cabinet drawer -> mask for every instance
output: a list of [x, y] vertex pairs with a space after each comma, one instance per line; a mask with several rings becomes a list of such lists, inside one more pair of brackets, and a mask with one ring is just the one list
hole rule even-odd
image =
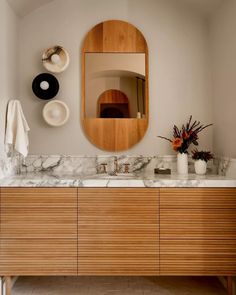
[[161, 239], [198, 239], [200, 238], [204, 240], [209, 239], [236, 239], [236, 210], [232, 209], [174, 209], [161, 209], [160, 216], [160, 233]]
[[23, 275], [77, 275], [77, 189], [71, 188], [67, 189], [61, 188], [1, 188], [1, 229], [0, 252], [0, 274], [12, 276]]
[[35, 189], [29, 188], [3, 188], [1, 191], [1, 234], [2, 238], [71, 238], [77, 238], [77, 189], [72, 188], [68, 189], [60, 188], [56, 189], [52, 188], [39, 188]]
[[26, 275], [32, 276], [33, 275], [77, 275], [77, 240], [67, 239], [1, 239], [0, 244], [0, 275], [7, 275], [11, 276]]
[[164, 240], [162, 239], [160, 243], [160, 265], [161, 263], [160, 271], [161, 275], [224, 275], [224, 276], [236, 274], [236, 240], [208, 240], [204, 241], [200, 240]]
[[158, 214], [159, 206], [159, 190], [153, 189], [113, 189], [107, 188], [105, 189], [79, 189], [78, 200], [79, 205], [78, 216], [78, 274], [87, 275], [157, 275], [159, 272], [159, 227], [158, 222], [159, 218]]
[[236, 188], [161, 188], [160, 191], [161, 195], [160, 204], [160, 208], [171, 208], [202, 209], [236, 209]]
[[160, 271], [161, 275], [223, 275], [227, 276], [236, 275], [236, 189], [216, 188], [217, 189], [199, 188], [187, 188], [185, 189], [179, 188], [160, 189]]

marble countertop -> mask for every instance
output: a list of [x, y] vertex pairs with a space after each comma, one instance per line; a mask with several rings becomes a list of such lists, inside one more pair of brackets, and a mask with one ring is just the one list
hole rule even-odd
[[231, 178], [218, 175], [207, 175], [201, 176], [194, 174], [190, 174], [186, 176], [176, 175], [178, 174], [164, 175], [159, 175], [151, 173], [144, 173], [113, 176], [100, 174], [92, 175], [52, 175], [54, 174], [39, 172], [41, 173], [22, 173], [22, 174], [4, 178], [0, 180], [0, 186], [3, 187], [236, 187], [236, 179]]

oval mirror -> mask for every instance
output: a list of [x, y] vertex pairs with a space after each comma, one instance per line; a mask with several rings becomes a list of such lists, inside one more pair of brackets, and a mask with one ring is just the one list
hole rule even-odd
[[135, 27], [127, 22], [116, 20], [110, 20], [99, 24], [89, 31], [85, 38], [82, 50], [82, 111], [81, 115], [83, 128], [86, 135], [91, 142], [100, 149], [114, 152], [127, 150], [137, 143], [143, 138], [148, 126], [148, 50], [146, 40], [140, 31]]

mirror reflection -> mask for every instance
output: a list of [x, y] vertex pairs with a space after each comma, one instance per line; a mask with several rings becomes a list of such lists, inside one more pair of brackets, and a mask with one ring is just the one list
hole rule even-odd
[[85, 109], [87, 118], [145, 118], [145, 66], [145, 53], [85, 53]]

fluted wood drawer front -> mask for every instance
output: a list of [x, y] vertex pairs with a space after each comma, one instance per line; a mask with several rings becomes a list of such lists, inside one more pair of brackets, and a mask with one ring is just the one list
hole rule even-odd
[[1, 234], [2, 238], [73, 238], [77, 239], [77, 189], [71, 188], [56, 188], [2, 188], [1, 201]]
[[188, 189], [176, 188], [172, 189], [161, 189], [160, 206], [160, 271], [161, 275], [235, 275], [236, 269], [236, 190], [224, 188], [211, 189], [205, 188], [186, 188]]
[[161, 239], [219, 239], [236, 239], [236, 210], [232, 209], [174, 209], [161, 209], [160, 216], [160, 231]]
[[85, 189], [79, 189], [78, 194], [78, 274], [87, 275], [157, 275], [159, 271], [159, 229], [158, 221], [159, 189], [121, 189], [123, 188], [115, 189], [110, 188], [100, 189]]
[[69, 188], [2, 188], [1, 201], [1, 212], [0, 273], [7, 275], [77, 275], [77, 189]]
[[236, 240], [205, 240], [207, 241], [199, 240], [161, 240], [160, 245], [160, 275], [165, 275], [236, 275]]
[[4, 239], [0, 241], [0, 275], [8, 275], [12, 276], [23, 275], [77, 275], [77, 240], [69, 239]]
[[200, 209], [211, 209], [215, 208], [222, 209], [236, 209], [236, 188], [161, 188], [160, 191], [161, 196], [160, 203], [160, 208], [178, 208], [195, 209], [199, 208]]

